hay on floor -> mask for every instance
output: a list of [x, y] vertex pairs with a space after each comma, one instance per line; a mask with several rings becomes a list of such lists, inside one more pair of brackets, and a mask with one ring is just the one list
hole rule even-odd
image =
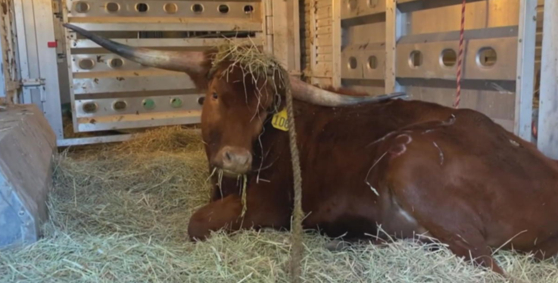
[[[74, 149], [62, 154], [55, 173], [55, 189], [50, 197], [51, 221], [46, 227], [45, 239], [26, 248], [0, 252], [0, 282], [287, 282], [286, 266], [290, 247], [288, 233], [273, 231], [243, 231], [230, 236], [217, 233], [205, 243], [191, 243], [185, 239], [189, 215], [209, 200], [208, 169], [200, 137], [196, 131], [170, 127], [147, 132], [137, 139], [126, 143]], [[305, 236], [306, 252], [302, 268], [305, 282], [506, 282], [503, 278], [456, 258], [445, 248], [433, 251], [412, 241], [400, 241], [386, 246], [358, 245], [338, 251], [330, 251], [326, 247], [330, 239], [310, 233]], [[496, 258], [510, 275], [527, 282], [558, 282], [558, 264], [552, 259], [538, 264], [528, 257], [500, 251]]]

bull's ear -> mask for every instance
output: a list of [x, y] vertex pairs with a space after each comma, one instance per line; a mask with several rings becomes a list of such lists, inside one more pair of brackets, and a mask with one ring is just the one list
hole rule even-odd
[[211, 65], [207, 52], [199, 51], [164, 51], [146, 48], [142, 48], [134, 47], [116, 42], [100, 36], [76, 26], [69, 24], [64, 24], [63, 26], [72, 30], [98, 44], [102, 47], [129, 60], [139, 63], [145, 66], [174, 71], [185, 72], [190, 76], [198, 88], [204, 89], [207, 88], [207, 80], [206, 76]]

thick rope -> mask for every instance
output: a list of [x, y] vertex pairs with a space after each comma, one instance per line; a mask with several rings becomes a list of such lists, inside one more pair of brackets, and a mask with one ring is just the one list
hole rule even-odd
[[459, 48], [458, 58], [457, 75], [457, 82], [456, 80], [457, 86], [456, 99], [454, 103], [454, 108], [458, 108], [460, 103], [461, 91], [461, 85], [462, 67], [464, 48], [464, 30], [465, 16], [466, 0], [463, 0], [462, 4], [461, 23], [460, 35]]
[[299, 157], [299, 152], [297, 146], [297, 138], [295, 126], [293, 106], [293, 99], [291, 91], [291, 87], [288, 73], [282, 69], [285, 83], [285, 90], [289, 139], [293, 172], [294, 188], [294, 196], [293, 219], [291, 229], [292, 238], [291, 241], [292, 245], [290, 259], [290, 268], [291, 282], [296, 283], [301, 282], [301, 264], [303, 253], [303, 236], [302, 221], [303, 217], [302, 202], [302, 187], [301, 189], [302, 181]]

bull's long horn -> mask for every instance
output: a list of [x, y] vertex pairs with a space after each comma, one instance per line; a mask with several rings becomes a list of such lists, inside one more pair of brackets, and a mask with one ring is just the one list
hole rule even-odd
[[333, 107], [338, 106], [360, 104], [360, 103], [375, 102], [400, 97], [406, 97], [407, 93], [394, 93], [386, 95], [376, 96], [353, 96], [337, 94], [308, 84], [295, 77], [290, 77], [292, 96], [298, 99], [312, 104]]
[[125, 45], [102, 37], [76, 26], [69, 24], [64, 24], [63, 26], [72, 30], [91, 40], [106, 49], [127, 59], [141, 64], [146, 66], [174, 71], [186, 72], [190, 75], [200, 74], [203, 70], [201, 65], [205, 58], [204, 53], [200, 51], [163, 51], [146, 48], [141, 48]]

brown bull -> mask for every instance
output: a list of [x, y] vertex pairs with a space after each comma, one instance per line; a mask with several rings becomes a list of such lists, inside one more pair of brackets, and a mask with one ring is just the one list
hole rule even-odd
[[[429, 235], [446, 244], [458, 256], [473, 257], [479, 263], [499, 273], [504, 273], [491, 256], [491, 248], [513, 248], [520, 251], [536, 253], [537, 259], [552, 256], [558, 252], [558, 164], [540, 153], [535, 147], [507, 131], [479, 112], [463, 109], [457, 110], [422, 101], [386, 100], [370, 103], [374, 98], [342, 95], [316, 88], [291, 77], [303, 183], [303, 209], [308, 215], [302, 224], [307, 228], [318, 228], [332, 236], [346, 235], [357, 237], [376, 233], [379, 225], [388, 233], [399, 238], [413, 237], [415, 233]], [[186, 72], [206, 94], [202, 115], [202, 133], [210, 166], [220, 169], [233, 178], [225, 178], [222, 185], [223, 196], [217, 188], [213, 200], [194, 214], [189, 223], [189, 237], [203, 239], [220, 229], [231, 231], [253, 227], [289, 228], [293, 199], [293, 181], [287, 132], [273, 127], [271, 122], [277, 100], [267, 85], [255, 85], [253, 80], [234, 69], [226, 80], [220, 76], [230, 62], [223, 62], [210, 74], [212, 52], [172, 51], [158, 51], [125, 46], [68, 25], [72, 29], [117, 54], [148, 66]], [[236, 175], [248, 174], [246, 215], [240, 218], [242, 207]], [[253, 95], [256, 89], [264, 89], [259, 96]]]

